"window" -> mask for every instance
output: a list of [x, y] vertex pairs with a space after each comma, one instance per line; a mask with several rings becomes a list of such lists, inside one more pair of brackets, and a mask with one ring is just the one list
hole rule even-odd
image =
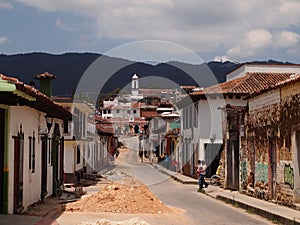
[[33, 135], [32, 142], [33, 142], [32, 147], [33, 147], [32, 150], [32, 171], [34, 174], [35, 170], [35, 138]]
[[29, 136], [29, 170], [31, 170], [32, 164], [32, 138], [33, 137]]
[[86, 116], [87, 115], [83, 114], [83, 119], [82, 124], [83, 128], [82, 126], [83, 130], [83, 137], [87, 136], [86, 135]]
[[193, 109], [193, 105], [191, 105], [188, 110], [189, 110], [188, 113], [189, 111], [188, 116], [188, 128], [191, 128], [192, 126], [192, 117]]
[[106, 114], [106, 110], [103, 110], [103, 114]]
[[33, 174], [35, 171], [35, 138], [34, 136], [30, 136], [29, 139], [29, 168], [32, 172]]
[[118, 109], [117, 108], [116, 113], [120, 113], [120, 110]]
[[194, 121], [194, 127], [197, 127], [198, 125], [198, 112], [197, 114], [198, 110], [198, 103], [195, 103], [193, 111], [194, 113], [194, 119], [193, 117]]
[[80, 162], [80, 145], [77, 145], [77, 151], [76, 155], [77, 159], [77, 164], [81, 163]]
[[52, 161], [51, 158], [52, 157], [51, 150], [51, 138], [48, 138], [48, 162], [50, 166]]
[[137, 110], [133, 110], [133, 114], [136, 114], [137, 112]]
[[186, 129], [187, 127], [187, 108], [183, 109], [183, 128]]

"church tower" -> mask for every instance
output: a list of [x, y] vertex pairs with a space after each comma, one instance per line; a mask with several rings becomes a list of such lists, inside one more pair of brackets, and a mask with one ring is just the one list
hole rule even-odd
[[139, 94], [139, 79], [137, 75], [138, 74], [134, 74], [132, 77], [131, 88], [131, 95], [134, 96], [138, 96]]

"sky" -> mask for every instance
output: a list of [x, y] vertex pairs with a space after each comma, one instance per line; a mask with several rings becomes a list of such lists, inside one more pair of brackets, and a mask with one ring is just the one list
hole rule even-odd
[[[55, 54], [62, 54], [68, 52], [92, 52], [104, 54], [119, 46], [134, 42], [148, 40], [171, 43], [188, 49], [207, 62], [214, 60], [227, 60], [241, 62], [257, 60], [266, 60], [270, 59], [287, 62], [300, 63], [300, 0], [213, 0], [62, 0], [0, 0], [0, 54], [13, 54], [35, 52], [43, 52]], [[151, 50], [168, 54], [158, 47]]]

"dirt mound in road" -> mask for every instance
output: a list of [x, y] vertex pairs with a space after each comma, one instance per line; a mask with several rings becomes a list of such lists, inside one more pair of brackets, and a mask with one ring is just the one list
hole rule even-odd
[[103, 219], [97, 221], [92, 223], [83, 223], [80, 225], [151, 225], [142, 219], [137, 217], [131, 219], [122, 221], [114, 221]]
[[118, 182], [113, 182], [107, 185], [101, 190], [97, 193], [91, 196], [85, 198], [77, 202], [66, 204], [66, 210], [69, 211], [100, 212], [127, 213], [133, 214], [148, 213], [152, 214], [167, 213], [175, 212], [173, 211], [175, 210], [165, 205], [150, 191], [148, 187], [141, 182], [131, 177], [126, 177]]

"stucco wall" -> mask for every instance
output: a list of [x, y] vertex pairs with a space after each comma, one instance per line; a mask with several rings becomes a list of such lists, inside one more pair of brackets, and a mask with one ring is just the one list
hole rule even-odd
[[[258, 186], [262, 179], [259, 179], [267, 176], [269, 181], [272, 180], [270, 172], [270, 155], [269, 150], [270, 138], [274, 138], [276, 146], [276, 193], [273, 197], [276, 201], [285, 204], [290, 205], [293, 201], [294, 196], [293, 192], [295, 180], [299, 183], [299, 179], [295, 177], [295, 171], [299, 172], [299, 162], [297, 162], [295, 151], [297, 151], [296, 143], [295, 130], [299, 128], [300, 122], [300, 114], [299, 110], [300, 98], [299, 91], [300, 83], [296, 84], [288, 85], [280, 89], [279, 88], [249, 100], [249, 112], [247, 124], [248, 130], [248, 139], [252, 138], [255, 142], [254, 151], [255, 149], [255, 185]], [[266, 186], [265, 188], [269, 196], [271, 192], [270, 187]], [[250, 156], [251, 146], [248, 145], [248, 157]], [[280, 95], [281, 97], [280, 101], [275, 97]], [[263, 166], [267, 166], [267, 169], [262, 170]], [[248, 162], [250, 162], [252, 158], [248, 158]], [[300, 184], [296, 187], [300, 189]], [[271, 98], [267, 96], [275, 96]], [[272, 98], [272, 102], [268, 101]], [[259, 173], [265, 173], [262, 175]]]
[[[10, 106], [9, 109], [9, 139], [8, 143], [9, 153], [9, 193], [8, 212], [13, 214], [13, 201], [14, 173], [13, 175], [14, 167], [14, 141], [13, 136], [17, 135], [20, 128], [21, 123], [22, 125], [22, 130], [24, 133], [24, 153], [23, 178], [24, 183], [23, 188], [23, 205], [25, 209], [30, 205], [36, 202], [40, 199], [41, 191], [41, 143], [42, 143], [38, 134], [40, 132], [47, 131], [45, 118], [44, 116], [45, 114], [34, 109], [24, 106]], [[35, 136], [35, 172], [33, 173], [29, 168], [29, 136]], [[48, 159], [49, 155], [47, 151], [47, 186], [48, 196], [52, 194], [52, 167], [49, 163]], [[53, 124], [59, 123], [60, 129], [62, 126], [62, 121], [60, 120], [54, 119]], [[54, 125], [50, 131], [48, 135], [52, 136], [52, 133]]]

